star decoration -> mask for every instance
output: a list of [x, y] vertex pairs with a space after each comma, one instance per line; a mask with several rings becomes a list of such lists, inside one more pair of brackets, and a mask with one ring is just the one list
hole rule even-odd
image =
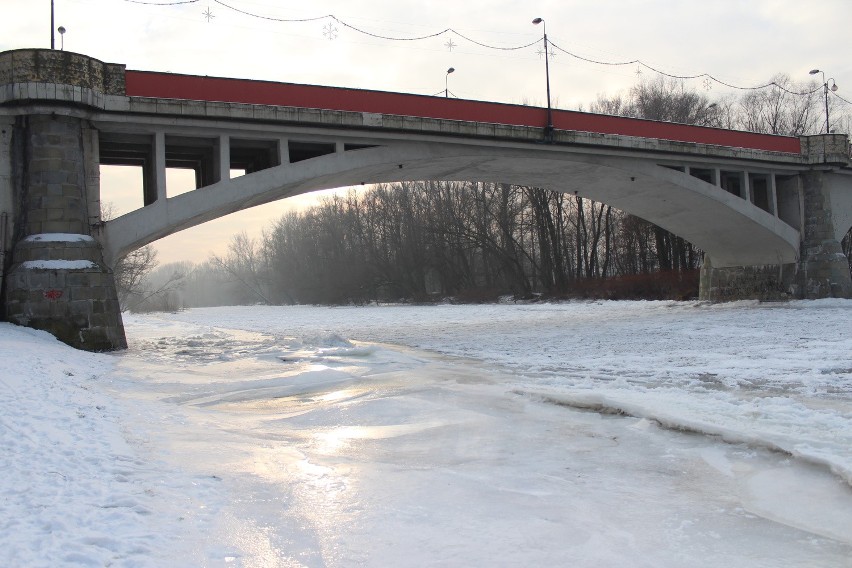
[[338, 28], [330, 23], [323, 27], [323, 36], [327, 37], [330, 40], [334, 40], [338, 35]]
[[448, 48], [449, 51], [452, 51], [454, 47], [458, 46], [453, 41], [451, 37], [444, 45]]
[[208, 23], [216, 16], [212, 13], [208, 5], [208, 7], [204, 13], [203, 11], [203, 16], [206, 18]]
[[642, 72], [643, 74], [641, 67], [637, 66], [636, 70], [635, 72], [636, 76], [641, 78]]
[[[555, 58], [556, 54], [554, 49], [550, 48], [548, 53], [547, 54], [548, 56], [551, 60]], [[541, 58], [545, 53], [542, 48], [539, 48], [536, 53]]]
[[712, 89], [712, 82], [710, 78], [709, 77], [704, 79], [703, 84], [704, 88], [708, 91]]

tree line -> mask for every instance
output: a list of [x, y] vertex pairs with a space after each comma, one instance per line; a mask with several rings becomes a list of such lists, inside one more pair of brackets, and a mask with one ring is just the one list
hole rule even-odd
[[[376, 301], [427, 301], [450, 298], [460, 301], [492, 301], [505, 294], [518, 298], [584, 296], [636, 298], [687, 298], [696, 295], [702, 252], [683, 239], [637, 217], [576, 195], [505, 184], [424, 181], [375, 186], [326, 198], [307, 210], [287, 213], [265, 230], [262, 239], [250, 239], [243, 233], [232, 237], [227, 255], [210, 257], [205, 263], [170, 265], [153, 271], [157, 259], [148, 246], [119, 261], [115, 270], [122, 303], [134, 309], [171, 309], [194, 306], [255, 303], [360, 303]], [[811, 83], [797, 84], [785, 76], [775, 76], [776, 88], [751, 91], [740, 97], [710, 100], [707, 95], [686, 88], [683, 82], [669, 80], [641, 81], [626, 93], [610, 97], [601, 96], [589, 107], [591, 112], [777, 134], [796, 135], [825, 131], [822, 92]], [[850, 115], [835, 111], [835, 124], [848, 130]], [[848, 257], [852, 246], [848, 234], [843, 245]]]

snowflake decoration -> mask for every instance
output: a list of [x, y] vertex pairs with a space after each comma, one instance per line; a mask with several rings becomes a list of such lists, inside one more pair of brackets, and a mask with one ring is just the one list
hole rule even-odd
[[458, 45], [453, 42], [452, 38], [451, 37], [444, 45], [445, 45], [451, 53], [452, 49]]
[[330, 23], [323, 27], [323, 36], [327, 37], [330, 40], [334, 40], [338, 35], [338, 28]]
[[[553, 48], [550, 48], [548, 53], [547, 54], [548, 56], [551, 60], [555, 58], [556, 54]], [[539, 48], [536, 52], [540, 59], [545, 53], [543, 49]]]
[[635, 73], [638, 78], [641, 78], [641, 76], [643, 72], [641, 68], [642, 67], [637, 66]]
[[710, 78], [709, 77], [704, 79], [703, 84], [704, 88], [708, 91], [712, 89], [713, 84]]
[[206, 18], [208, 23], [212, 20], [215, 16], [212, 12], [208, 6], [205, 12], [203, 12], [203, 16]]

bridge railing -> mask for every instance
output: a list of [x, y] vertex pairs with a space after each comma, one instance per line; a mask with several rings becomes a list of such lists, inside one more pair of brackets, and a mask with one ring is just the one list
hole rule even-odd
[[[356, 89], [153, 72], [128, 70], [125, 77], [128, 96], [281, 106], [383, 114], [543, 128], [547, 123], [547, 111], [543, 108], [520, 105]], [[658, 139], [796, 154], [802, 152], [799, 138], [640, 119], [556, 109], [553, 113], [553, 125], [557, 130], [575, 131]]]

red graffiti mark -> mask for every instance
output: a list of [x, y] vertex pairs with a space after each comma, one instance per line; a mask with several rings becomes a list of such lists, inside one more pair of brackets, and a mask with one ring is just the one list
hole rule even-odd
[[51, 289], [53, 290], [48, 290], [44, 292], [44, 297], [49, 300], [56, 300], [62, 297], [63, 293], [63, 290]]

